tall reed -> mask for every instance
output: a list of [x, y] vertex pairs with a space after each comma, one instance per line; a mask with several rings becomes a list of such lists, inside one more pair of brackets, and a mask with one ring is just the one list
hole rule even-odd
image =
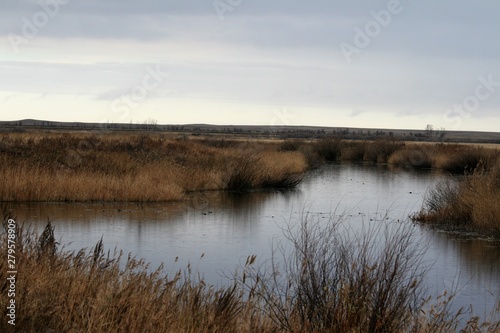
[[460, 179], [451, 179], [445, 180], [439, 183], [432, 189], [428, 193], [421, 211], [413, 217], [415, 220], [428, 223], [445, 224], [485, 231], [500, 236], [500, 158], [495, 165], [488, 170], [482, 163], [471, 173]]
[[423, 289], [422, 281], [427, 269], [422, 264], [423, 248], [414, 242], [411, 229], [402, 225], [392, 230], [386, 227], [372, 226], [358, 234], [346, 229], [342, 223], [332, 221], [326, 225], [307, 218], [299, 226], [291, 227], [284, 232], [288, 242], [278, 244], [267, 270], [248, 262], [241, 281], [251, 295], [264, 302], [263, 312], [271, 318], [279, 327], [288, 332], [401, 332], [413, 325], [422, 304]]
[[161, 135], [105, 134], [29, 134], [0, 134], [0, 201], [166, 201], [183, 199], [186, 192], [209, 190], [243, 190], [274, 187], [291, 188], [298, 184], [307, 166], [304, 156], [299, 152], [279, 151], [278, 146], [256, 142], [244, 142], [217, 140], [177, 139]]
[[[153, 270], [144, 260], [115, 251], [105, 251], [101, 240], [91, 250], [69, 251], [55, 240], [54, 229], [49, 222], [42, 234], [38, 235], [31, 229], [17, 223], [16, 242], [18, 269], [16, 284], [16, 327], [9, 325], [6, 319], [7, 297], [0, 297], [0, 332], [272, 332], [448, 332], [456, 330], [461, 321], [465, 321], [465, 332], [498, 332], [500, 322], [483, 322], [476, 317], [467, 317], [463, 311], [455, 313], [449, 311], [450, 297], [434, 302], [424, 294], [423, 275], [426, 269], [421, 260], [422, 246], [414, 243], [411, 228], [401, 226], [397, 229], [371, 228], [353, 238], [347, 236], [337, 223], [321, 226], [308, 218], [296, 228], [291, 228], [285, 233], [291, 243], [291, 251], [282, 251], [283, 257], [274, 256], [272, 262], [258, 264], [255, 256], [250, 256], [244, 266], [224, 288], [209, 285], [188, 267], [173, 276], [162, 276], [162, 267]], [[0, 235], [0, 256], [6, 257], [7, 234], [3, 231]], [[7, 260], [0, 260], [0, 281], [7, 281]], [[3, 284], [0, 291], [5, 295], [7, 284]], [[11, 215], [5, 215], [3, 226]]]
[[0, 133], [0, 201], [160, 201], [183, 200], [187, 192], [214, 190], [244, 191], [252, 189], [274, 188], [283, 189], [297, 187], [307, 169], [316, 167], [325, 162], [343, 161], [387, 163], [410, 168], [437, 168], [456, 173], [462, 173], [475, 169], [480, 162], [488, 166], [494, 165], [500, 154], [498, 150], [458, 145], [432, 144], [410, 144], [391, 139], [371, 141], [350, 141], [335, 137], [326, 138], [318, 141], [296, 140], [279, 143], [267, 140], [238, 140], [219, 137], [207, 139], [169, 136], [165, 134], [89, 133], [35, 133]]

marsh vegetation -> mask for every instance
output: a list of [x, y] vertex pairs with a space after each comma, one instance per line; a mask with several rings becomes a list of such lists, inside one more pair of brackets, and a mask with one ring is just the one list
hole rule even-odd
[[105, 134], [101, 135], [67, 134], [12, 134], [0, 136], [0, 176], [1, 182], [0, 201], [143, 201], [170, 201], [183, 199], [185, 193], [192, 191], [223, 190], [245, 190], [259, 188], [289, 188], [296, 185], [307, 166], [303, 155], [298, 152], [280, 152], [275, 146], [259, 142], [246, 142], [215, 140], [187, 140], [183, 138], [173, 139], [160, 135]]
[[305, 171], [318, 166], [325, 162], [342, 161], [384, 163], [411, 168], [437, 168], [456, 173], [474, 170], [480, 162], [487, 166], [494, 164], [499, 155], [498, 150], [459, 145], [407, 143], [391, 139], [372, 141], [349, 141], [334, 137], [317, 141], [299, 140], [276, 141], [270, 140], [238, 140], [223, 138], [190, 138], [185, 136], [177, 137], [164, 134], [147, 134], [109, 133], [94, 134], [78, 133], [9, 133], [0, 135], [0, 201], [161, 201], [182, 200], [186, 193], [194, 191], [221, 190], [240, 191], [269, 188], [284, 189], [296, 187]]
[[112, 202], [144, 202], [184, 200], [189, 192], [218, 190], [243, 191], [258, 189], [289, 189], [297, 186], [308, 169], [315, 168], [326, 162], [346, 162], [383, 163], [413, 169], [437, 168], [457, 175], [468, 174], [459, 184], [439, 184], [428, 196], [426, 206], [414, 219], [427, 222], [452, 223], [498, 229], [499, 191], [497, 184], [500, 156], [499, 149], [457, 144], [409, 143], [388, 138], [372, 141], [354, 141], [333, 137], [317, 140], [240, 140], [221, 137], [209, 138], [151, 134], [107, 133], [94, 134], [77, 132], [57, 133], [28, 132], [0, 134], [0, 201], [9, 202]]
[[[56, 241], [51, 223], [39, 236], [31, 228], [18, 225], [17, 241], [19, 267], [18, 282], [18, 331], [37, 332], [41, 326], [46, 330], [84, 332], [180, 332], [452, 332], [462, 328], [464, 332], [496, 332], [500, 330], [499, 319], [478, 318], [469, 308], [452, 309], [454, 290], [449, 290], [437, 298], [426, 293], [424, 278], [428, 265], [422, 261], [423, 245], [416, 242], [408, 221], [390, 230], [383, 223], [355, 235], [338, 220], [319, 223], [312, 217], [305, 217], [298, 225], [285, 228], [285, 242], [277, 244], [269, 261], [262, 262], [250, 253], [246, 262], [234, 272], [225, 272], [232, 278], [220, 288], [212, 285], [189, 266], [173, 275], [164, 276], [162, 267], [153, 268], [144, 260], [118, 252], [105, 252], [102, 240], [91, 250], [68, 250]], [[456, 175], [429, 191], [422, 211], [414, 216], [416, 220], [432, 223], [445, 223], [499, 232], [500, 174], [499, 150], [456, 144], [407, 143], [390, 139], [371, 141], [349, 141], [335, 137], [319, 140], [250, 140], [125, 133], [92, 134], [88, 133], [35, 133], [0, 134], [0, 200], [10, 202], [30, 201], [77, 202], [150, 202], [181, 201], [196, 191], [230, 191], [241, 192], [258, 189], [291, 189], [299, 184], [305, 172], [328, 162], [361, 162], [371, 164], [387, 164], [408, 169], [440, 169]], [[7, 271], [4, 260], [0, 265], [0, 279], [5, 280]], [[0, 244], [3, 257], [6, 247], [6, 236], [2, 231]], [[8, 327], [0, 326], [0, 331], [8, 332]], [[0, 307], [6, 308], [2, 297]]]
[[193, 137], [158, 134], [103, 133], [95, 134], [78, 132], [56, 133], [29, 132], [0, 134], [0, 202], [153, 202], [185, 200], [187, 193], [202, 191], [245, 191], [257, 189], [292, 189], [300, 183], [305, 172], [326, 162], [345, 162], [384, 163], [410, 169], [440, 169], [456, 175], [467, 175], [461, 180], [438, 184], [428, 195], [425, 206], [419, 214], [414, 215], [414, 220], [425, 222], [453, 224], [490, 230], [498, 232], [500, 211], [499, 162], [499, 149], [459, 144], [409, 143], [389, 138], [372, 141], [355, 141], [332, 137], [319, 140], [242, 140], [223, 137]]
[[429, 192], [424, 202], [423, 210], [413, 216], [413, 220], [429, 223], [460, 227], [469, 230], [477, 230], [492, 236], [500, 237], [500, 159], [497, 159], [496, 163], [489, 166], [480, 162], [473, 171], [464, 175], [463, 177], [446, 179], [440, 182]]
[[[330, 221], [326, 225], [308, 217], [298, 225], [285, 230], [286, 244], [277, 245], [271, 262], [260, 262], [252, 255], [232, 276], [232, 282], [224, 287], [216, 287], [207, 283], [188, 267], [173, 276], [163, 276], [160, 269], [151, 269], [145, 261], [119, 252], [104, 252], [101, 240], [91, 250], [69, 251], [55, 240], [53, 226], [49, 223], [39, 236], [29, 228], [18, 224], [16, 242], [19, 262], [16, 299], [18, 303], [16, 331], [31, 332], [48, 331], [69, 332], [357, 332], [454, 332], [460, 327], [466, 332], [498, 332], [500, 321], [483, 321], [465, 308], [455, 312], [449, 310], [453, 298], [453, 290], [435, 298], [426, 295], [422, 280], [428, 265], [421, 260], [425, 245], [416, 243], [413, 229], [407, 224], [401, 224], [395, 229], [388, 229], [382, 224], [354, 234], [344, 227], [341, 221]], [[0, 261], [0, 279], [5, 280], [6, 262]], [[1, 253], [5, 251], [6, 236], [3, 232], [0, 237]], [[0, 321], [1, 332], [13, 331], [4, 321]], [[6, 298], [0, 298], [0, 306], [5, 315]]]

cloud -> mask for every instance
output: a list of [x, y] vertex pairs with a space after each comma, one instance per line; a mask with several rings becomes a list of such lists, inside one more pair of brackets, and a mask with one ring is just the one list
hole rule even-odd
[[[46, 37], [56, 38], [133, 39], [146, 42], [169, 39], [183, 39], [221, 41], [272, 48], [286, 47], [291, 48], [304, 48], [311, 47], [339, 52], [338, 45], [342, 42], [352, 43], [355, 35], [354, 27], [363, 29], [367, 22], [373, 20], [372, 12], [379, 12], [387, 8], [388, 1], [359, 2], [355, 4], [346, 0], [333, 2], [317, 1], [307, 2], [296, 0], [266, 1], [262, 0], [244, 1], [232, 11], [225, 14], [226, 20], [220, 21], [212, 1], [112, 0], [70, 0], [68, 4], [62, 5], [57, 14], [39, 35]], [[390, 54], [396, 51], [408, 54], [426, 54], [430, 56], [495, 57], [500, 52], [500, 44], [495, 42], [499, 25], [496, 15], [500, 10], [500, 3], [492, 2], [478, 4], [463, 0], [454, 2], [452, 7], [446, 3], [441, 4], [429, 0], [415, 2], [401, 0], [402, 13], [392, 17], [390, 25], [385, 28], [367, 51], [373, 50]], [[42, 10], [36, 1], [23, 1], [1, 3], [0, 34], [21, 33], [24, 17], [31, 19], [34, 14]]]
[[[10, 79], [0, 81], [0, 94], [16, 94], [85, 96], [93, 103], [108, 108], [109, 101], [126, 94], [143, 80], [146, 66], [167, 66], [170, 76], [150, 96], [168, 106], [175, 98], [177, 107], [182, 107], [181, 101], [195, 101], [189, 106], [213, 103], [230, 103], [242, 105], [282, 105], [302, 109], [313, 108], [343, 113], [360, 121], [377, 112], [386, 112], [400, 118], [438, 116], [473, 92], [479, 76], [493, 75], [500, 80], [497, 57], [500, 52], [500, 43], [496, 43], [500, 22], [496, 17], [500, 9], [500, 3], [459, 0], [452, 4], [427, 0], [415, 1], [401, 0], [402, 12], [392, 16], [390, 22], [347, 62], [339, 47], [342, 42], [354, 45], [358, 29], [365, 30], [368, 23], [375, 20], [374, 14], [386, 9], [389, 1], [352, 2], [347, 0], [331, 1], [275, 0], [245, 0], [225, 14], [222, 21], [211, 1], [109, 0], [69, 0], [29, 42], [14, 53], [7, 37], [11, 33], [22, 35], [23, 25], [42, 9], [38, 1], [5, 1], [0, 4], [0, 47], [2, 51], [0, 75]], [[494, 115], [499, 106], [500, 90], [475, 109], [474, 117], [480, 118]]]

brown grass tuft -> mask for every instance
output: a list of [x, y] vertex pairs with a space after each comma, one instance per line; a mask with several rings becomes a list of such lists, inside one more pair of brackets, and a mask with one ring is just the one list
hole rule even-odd
[[292, 140], [282, 142], [259, 140], [233, 140], [222, 137], [206, 138], [171, 137], [164, 134], [131, 134], [115, 132], [95, 134], [81, 133], [6, 133], [0, 134], [0, 201], [168, 201], [185, 199], [185, 192], [211, 190], [223, 190], [240, 191], [263, 188], [294, 188], [301, 180], [304, 172], [325, 162], [343, 161], [388, 163], [413, 168], [440, 168], [448, 171], [461, 173], [475, 169], [480, 162], [491, 166], [498, 157], [498, 150], [459, 145], [431, 144], [407, 144], [391, 139], [375, 141], [348, 141], [334, 136], [313, 142]]
[[[284, 252], [283, 261], [273, 260], [269, 266], [257, 266], [256, 256], [250, 256], [241, 272], [236, 273], [234, 282], [225, 287], [217, 288], [194, 276], [190, 266], [173, 276], [162, 276], [162, 266], [153, 271], [146, 262], [129, 255], [125, 258], [121, 252], [105, 253], [101, 239], [91, 250], [67, 251], [53, 240], [53, 228], [49, 223], [40, 237], [22, 224], [17, 224], [16, 241], [17, 276], [16, 283], [16, 327], [9, 325], [6, 319], [8, 297], [0, 297], [1, 332], [208, 332], [415, 332], [442, 332], [455, 331], [464, 315], [462, 311], [454, 314], [448, 311], [453, 297], [446, 297], [434, 304], [429, 297], [422, 297], [422, 272], [426, 271], [420, 264], [420, 249], [412, 244], [411, 228], [401, 228], [392, 233], [382, 228], [374, 229], [350, 239], [335, 224], [324, 227], [309, 222], [303, 224], [296, 230], [289, 229], [288, 236], [292, 243], [292, 253]], [[500, 322], [483, 323], [476, 317], [471, 317], [466, 324], [465, 331], [498, 332]], [[7, 233], [0, 233], [0, 256], [6, 258]], [[0, 260], [0, 281], [7, 281], [7, 260]], [[387, 241], [381, 246], [377, 241], [381, 236]], [[0, 291], [6, 295], [5, 283]]]
[[418, 169], [422, 169], [431, 168], [432, 164], [432, 160], [428, 150], [423, 147], [408, 146], [394, 152], [388, 159], [388, 163], [391, 164], [404, 167]]
[[343, 146], [343, 140], [338, 137], [328, 137], [330, 138], [325, 138], [315, 143], [315, 150], [320, 157], [324, 160], [328, 162], [336, 161], [339, 157], [341, 153], [341, 150]]
[[172, 139], [162, 135], [96, 134], [14, 134], [0, 134], [0, 201], [170, 201], [183, 199], [186, 192], [204, 190], [245, 190], [258, 188], [279, 187], [290, 188], [296, 186], [307, 167], [304, 156], [298, 152], [279, 151], [278, 145], [255, 142], [232, 141], [219, 139], [181, 140]]
[[426, 198], [424, 206], [421, 212], [414, 216], [415, 220], [429, 223], [448, 224], [470, 228], [496, 234], [500, 236], [500, 159], [497, 164], [488, 170], [481, 164], [476, 168], [472, 174], [463, 177], [463, 179], [457, 181], [447, 180], [437, 184], [435, 188], [430, 191]]
[[367, 146], [362, 160], [366, 161], [380, 163], [387, 163], [389, 157], [404, 146], [402, 142], [395, 140], [383, 139], [385, 140], [381, 140], [375, 141], [371, 144]]
[[481, 148], [459, 145], [439, 145], [434, 148], [435, 152], [433, 155], [433, 167], [441, 169], [453, 173], [463, 174], [464, 172], [469, 173], [473, 172], [481, 162], [486, 167], [491, 167], [495, 160], [498, 152], [492, 149]]

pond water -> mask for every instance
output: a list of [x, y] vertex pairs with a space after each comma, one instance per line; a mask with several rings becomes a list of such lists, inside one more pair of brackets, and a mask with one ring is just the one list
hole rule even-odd
[[[352, 225], [381, 221], [392, 221], [396, 223], [412, 223], [407, 219], [411, 213], [419, 210], [427, 189], [447, 175], [434, 171], [408, 171], [390, 168], [384, 165], [372, 166], [349, 164], [326, 165], [307, 174], [297, 190], [284, 192], [275, 191], [265, 192], [260, 191], [241, 194], [214, 192], [194, 194], [186, 202], [145, 204], [46, 204], [23, 203], [11, 205], [18, 220], [31, 223], [41, 230], [49, 217], [53, 221], [57, 238], [70, 249], [92, 248], [102, 236], [106, 249], [119, 249], [145, 259], [155, 268], [161, 263], [165, 263], [165, 272], [172, 275], [180, 269], [185, 269], [188, 263], [211, 284], [220, 285], [227, 283], [227, 277], [252, 254], [262, 261], [271, 258], [272, 243], [283, 238], [283, 228], [300, 222], [306, 216], [327, 223], [338, 219], [340, 214]], [[440, 231], [415, 224], [417, 236], [429, 245], [424, 259], [433, 265], [426, 278], [426, 286], [430, 294], [438, 295], [445, 290], [456, 289], [458, 293], [453, 308], [472, 305], [475, 313], [481, 316], [489, 313], [500, 300], [500, 244], [488, 241]]]

